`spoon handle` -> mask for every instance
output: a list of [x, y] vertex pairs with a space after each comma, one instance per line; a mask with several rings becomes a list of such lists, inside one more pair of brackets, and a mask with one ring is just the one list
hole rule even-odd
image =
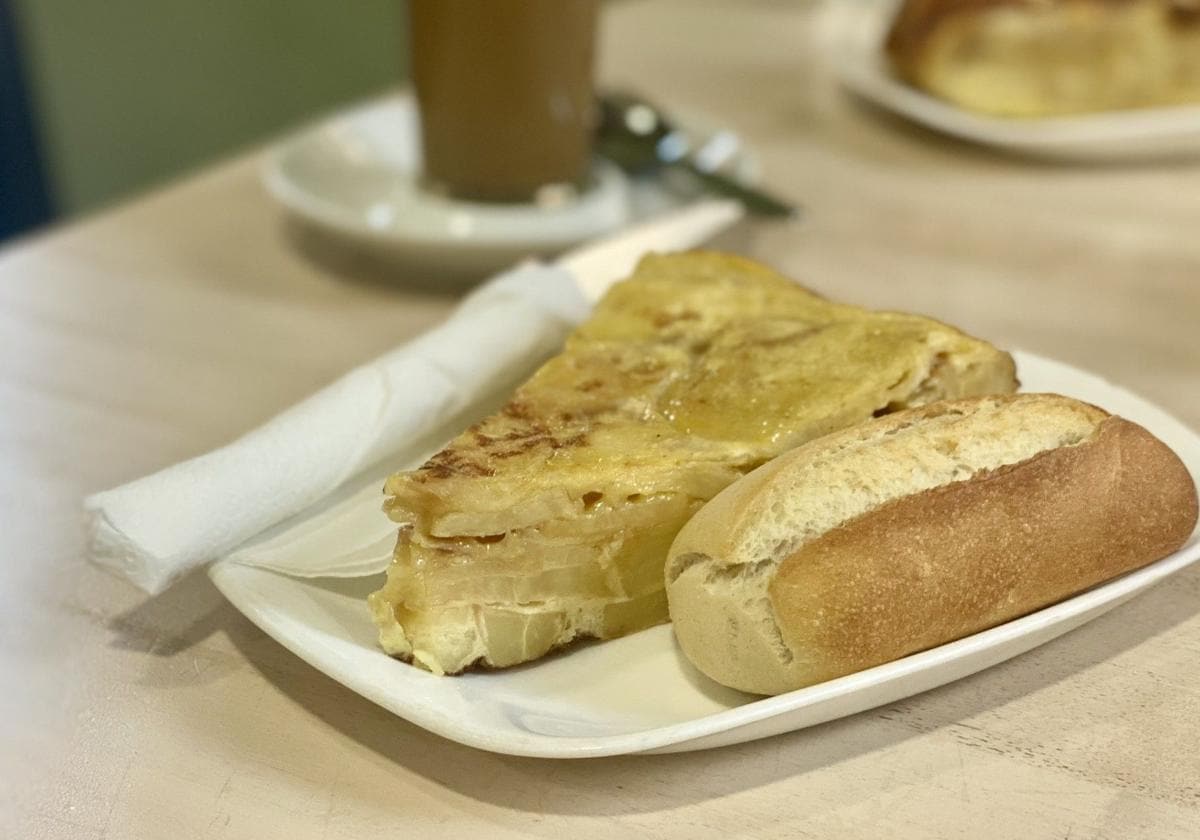
[[726, 176], [702, 169], [689, 159], [673, 162], [671, 166], [685, 170], [701, 182], [708, 191], [741, 201], [750, 212], [759, 215], [781, 218], [797, 218], [801, 212], [799, 207], [762, 191], [742, 184]]

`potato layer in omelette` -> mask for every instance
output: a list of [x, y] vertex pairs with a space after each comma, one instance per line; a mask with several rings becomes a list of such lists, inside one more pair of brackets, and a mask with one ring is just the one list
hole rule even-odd
[[674, 535], [703, 503], [744, 473], [805, 441], [891, 411], [942, 399], [1015, 390], [1012, 357], [939, 322], [913, 315], [871, 311], [827, 301], [757, 263], [720, 253], [692, 252], [644, 257], [631, 278], [615, 284], [568, 339], [562, 353], [544, 364], [501, 410], [461, 434], [419, 468], [387, 480], [385, 511], [401, 528], [385, 586], [369, 598], [385, 651], [438, 673], [456, 673], [476, 665], [502, 667], [528, 661], [579, 638], [615, 638], [668, 620], [663, 565]]

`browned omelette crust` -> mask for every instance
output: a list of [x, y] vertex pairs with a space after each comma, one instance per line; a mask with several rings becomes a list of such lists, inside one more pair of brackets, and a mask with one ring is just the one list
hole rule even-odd
[[1185, 466], [1169, 448], [1140, 426], [1118, 417], [1108, 417], [1089, 440], [1075, 446], [1047, 450], [1026, 461], [887, 503], [822, 535], [782, 561], [768, 593], [787, 647], [812, 659], [811, 683], [855, 672], [957, 639], [1021, 616], [1164, 557], [1185, 543], [1197, 522], [1197, 491]]
[[[496, 474], [496, 464], [508, 459], [522, 456], [540, 448], [553, 452], [561, 449], [586, 445], [588, 440], [587, 417], [570, 412], [560, 412], [552, 418], [539, 418], [522, 399], [514, 399], [501, 408], [499, 419], [494, 419], [489, 429], [481, 421], [468, 429], [468, 440], [475, 447], [467, 450], [448, 447], [436, 453], [418, 468], [414, 476], [415, 481], [424, 482], [461, 476], [472, 477], [490, 477]], [[594, 391], [591, 381], [578, 386], [581, 392]]]
[[[1012, 391], [1017, 383], [1011, 358], [951, 327], [921, 316], [872, 311], [830, 302], [763, 266], [731, 255], [698, 251], [679, 255], [646, 257], [633, 280], [617, 285], [568, 340], [564, 352], [541, 367], [500, 411], [477, 423], [413, 471], [392, 475], [385, 484], [386, 509], [399, 523], [431, 526], [444, 513], [508, 509], [543, 495], [565, 491], [574, 498], [626, 484], [626, 496], [684, 490], [665, 471], [671, 463], [688, 465], [684, 471], [727, 472], [712, 491], [794, 444], [904, 406], [932, 401], [938, 388], [950, 395]], [[437, 536], [488, 536], [441, 530]]]

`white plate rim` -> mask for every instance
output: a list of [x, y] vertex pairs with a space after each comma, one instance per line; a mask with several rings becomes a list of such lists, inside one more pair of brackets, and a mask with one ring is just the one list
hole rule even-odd
[[[722, 744], [764, 737], [761, 733], [738, 739], [735, 731], [832, 700], [849, 699], [865, 689], [891, 685], [939, 666], [949, 666], [986, 651], [1002, 650], [1005, 644], [1060, 626], [1064, 633], [1200, 560], [1200, 541], [1193, 536], [1191, 543], [1168, 557], [1031, 614], [947, 644], [844, 677], [774, 697], [755, 699], [745, 704], [692, 719], [628, 733], [592, 736], [552, 736], [529, 732], [498, 732], [485, 730], [421, 704], [400, 702], [381, 686], [341, 670], [321, 656], [320, 648], [304, 644], [278, 612], [254, 594], [253, 577], [277, 573], [219, 562], [209, 570], [215, 585], [239, 611], [291, 652], [335, 680], [420, 727], [468, 746], [505, 754], [550, 758], [577, 758], [702, 748], [688, 745], [734, 732]], [[1138, 402], [1146, 414], [1154, 417], [1157, 433], [1169, 430], [1172, 437], [1187, 441], [1194, 457], [1200, 457], [1200, 436], [1150, 402], [1069, 365], [1017, 351], [1018, 364], [1041, 364], [1054, 368], [1059, 375], [1075, 376], [1102, 383]], [[1041, 642], [1010, 652], [990, 663], [900, 697], [949, 682], [1017, 655], [1054, 637], [1044, 635]], [[835, 714], [793, 728], [801, 728], [844, 715]], [[391, 659], [398, 668], [420, 670]], [[444, 679], [420, 672], [422, 679]]]

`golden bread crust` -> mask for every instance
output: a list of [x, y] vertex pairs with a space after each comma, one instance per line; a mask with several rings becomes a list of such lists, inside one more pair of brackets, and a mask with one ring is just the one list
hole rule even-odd
[[756, 693], [777, 694], [866, 668], [965, 636], [1037, 609], [1168, 554], [1188, 540], [1197, 518], [1196, 487], [1178, 456], [1144, 429], [1087, 404], [1053, 394], [1021, 394], [941, 402], [901, 412], [815, 440], [765, 464], [712, 499], [681, 531], [670, 549], [666, 573], [670, 612], [682, 650], [700, 670], [724, 685]]
[[893, 660], [1017, 618], [1159, 559], [1182, 546], [1196, 525], [1196, 490], [1189, 474], [1174, 453], [1143, 428], [1118, 417], [1109, 417], [1090, 441], [1046, 451], [1024, 462], [893, 501], [822, 535], [782, 561], [769, 589], [772, 605], [788, 647], [806, 650], [812, 665], [807, 681], [819, 682]]

